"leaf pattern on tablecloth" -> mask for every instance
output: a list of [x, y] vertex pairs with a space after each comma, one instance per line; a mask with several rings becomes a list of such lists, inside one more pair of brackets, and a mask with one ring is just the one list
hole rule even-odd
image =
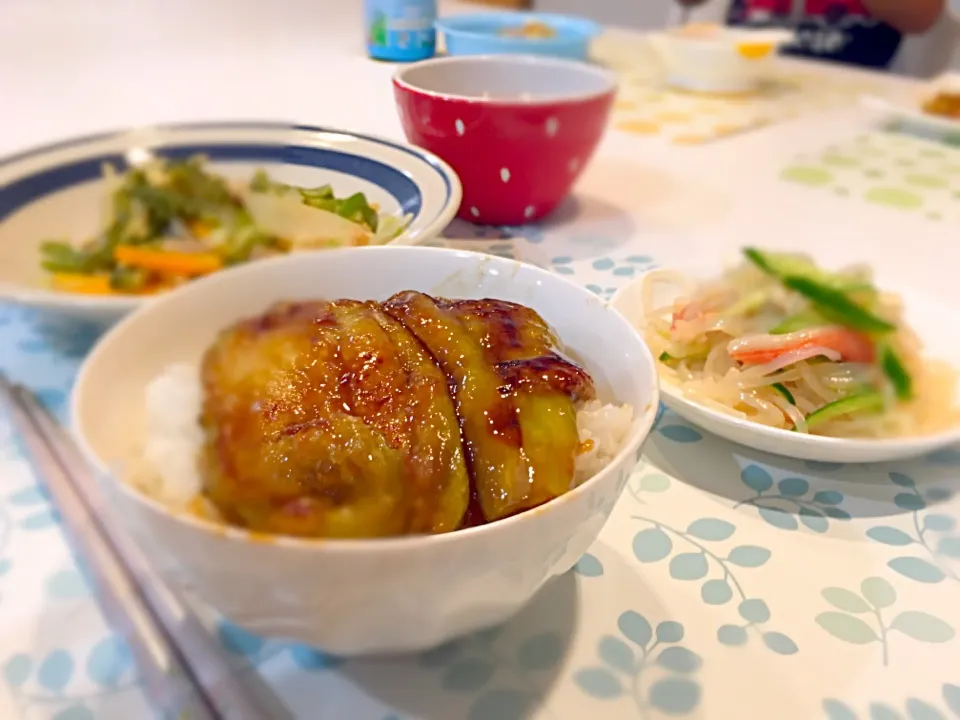
[[672, 620], [661, 621], [654, 626], [641, 613], [627, 609], [617, 617], [617, 634], [606, 634], [597, 641], [597, 655], [601, 664], [580, 669], [573, 674], [574, 683], [587, 695], [600, 700], [613, 700], [629, 697], [642, 715], [647, 708], [653, 708], [671, 716], [683, 716], [692, 712], [700, 705], [702, 690], [697, 678], [703, 662], [700, 656], [681, 643], [684, 637], [684, 625]]
[[875, 542], [895, 548], [916, 549], [924, 555], [899, 555], [888, 561], [888, 566], [901, 575], [917, 582], [933, 584], [949, 580], [960, 583], [960, 577], [951, 562], [960, 559], [960, 536], [957, 532], [957, 520], [952, 516], [930, 510], [929, 505], [949, 500], [953, 493], [946, 488], [926, 487], [921, 492], [912, 476], [899, 472], [889, 472], [888, 477], [898, 489], [892, 501], [901, 510], [910, 514], [911, 522], [905, 527], [898, 527], [886, 524], [873, 526], [866, 531], [866, 536]]

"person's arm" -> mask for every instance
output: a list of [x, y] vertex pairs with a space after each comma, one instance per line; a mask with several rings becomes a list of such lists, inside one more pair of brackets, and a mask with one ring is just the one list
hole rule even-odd
[[873, 15], [905, 33], [921, 33], [930, 29], [938, 20], [944, 9], [944, 0], [864, 0], [865, 5]]

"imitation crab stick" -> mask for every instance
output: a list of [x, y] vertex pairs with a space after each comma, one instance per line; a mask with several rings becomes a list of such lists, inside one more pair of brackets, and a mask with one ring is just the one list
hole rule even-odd
[[114, 258], [118, 263], [128, 266], [165, 274], [184, 276], [196, 276], [209, 274], [223, 268], [223, 260], [218, 256], [211, 253], [174, 252], [148, 249], [125, 245], [117, 247], [114, 253]]
[[866, 336], [858, 332], [839, 326], [830, 326], [800, 331], [784, 335], [759, 335], [732, 341], [728, 347], [728, 352], [731, 358], [745, 364], [765, 364], [776, 360], [787, 353], [805, 350], [823, 349], [838, 354], [843, 361], [869, 363], [874, 362], [876, 351], [873, 342]]

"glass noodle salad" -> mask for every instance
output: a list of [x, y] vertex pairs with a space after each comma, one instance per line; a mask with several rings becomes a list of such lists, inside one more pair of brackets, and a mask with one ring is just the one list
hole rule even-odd
[[[647, 340], [658, 359], [663, 380], [679, 386], [687, 398], [711, 408], [772, 427], [837, 437], [876, 438], [931, 434], [960, 422], [955, 402], [955, 370], [941, 362], [923, 359], [920, 339], [903, 323], [900, 298], [875, 288], [869, 268], [854, 267], [833, 273], [821, 269], [805, 256], [744, 249], [745, 262], [714, 281], [693, 286], [684, 278], [664, 271], [648, 274], [644, 290]], [[654, 293], [659, 282], [684, 287], [683, 295], [666, 307], [654, 307]]]
[[102, 231], [78, 247], [67, 241], [51, 240], [41, 243], [41, 266], [50, 273], [53, 287], [61, 291], [100, 294], [147, 294], [169, 289], [185, 282], [235, 264], [292, 251], [386, 243], [400, 235], [410, 218], [383, 214], [361, 192], [339, 199], [329, 185], [308, 189], [275, 182], [261, 169], [248, 181], [235, 181], [210, 172], [203, 156], [180, 160], [157, 158], [135, 166], [120, 176], [110, 164], [103, 167], [105, 187]]

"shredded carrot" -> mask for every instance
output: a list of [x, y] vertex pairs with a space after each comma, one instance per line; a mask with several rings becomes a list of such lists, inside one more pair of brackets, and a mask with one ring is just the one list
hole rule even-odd
[[69, 273], [53, 273], [52, 278], [52, 285], [55, 290], [65, 292], [102, 295], [115, 293], [110, 284], [110, 278], [106, 275], [89, 275]]
[[196, 253], [155, 250], [121, 245], [114, 252], [114, 257], [117, 262], [127, 266], [165, 274], [185, 276], [196, 276], [208, 274], [220, 270], [223, 266], [223, 262], [220, 257], [212, 253]]

